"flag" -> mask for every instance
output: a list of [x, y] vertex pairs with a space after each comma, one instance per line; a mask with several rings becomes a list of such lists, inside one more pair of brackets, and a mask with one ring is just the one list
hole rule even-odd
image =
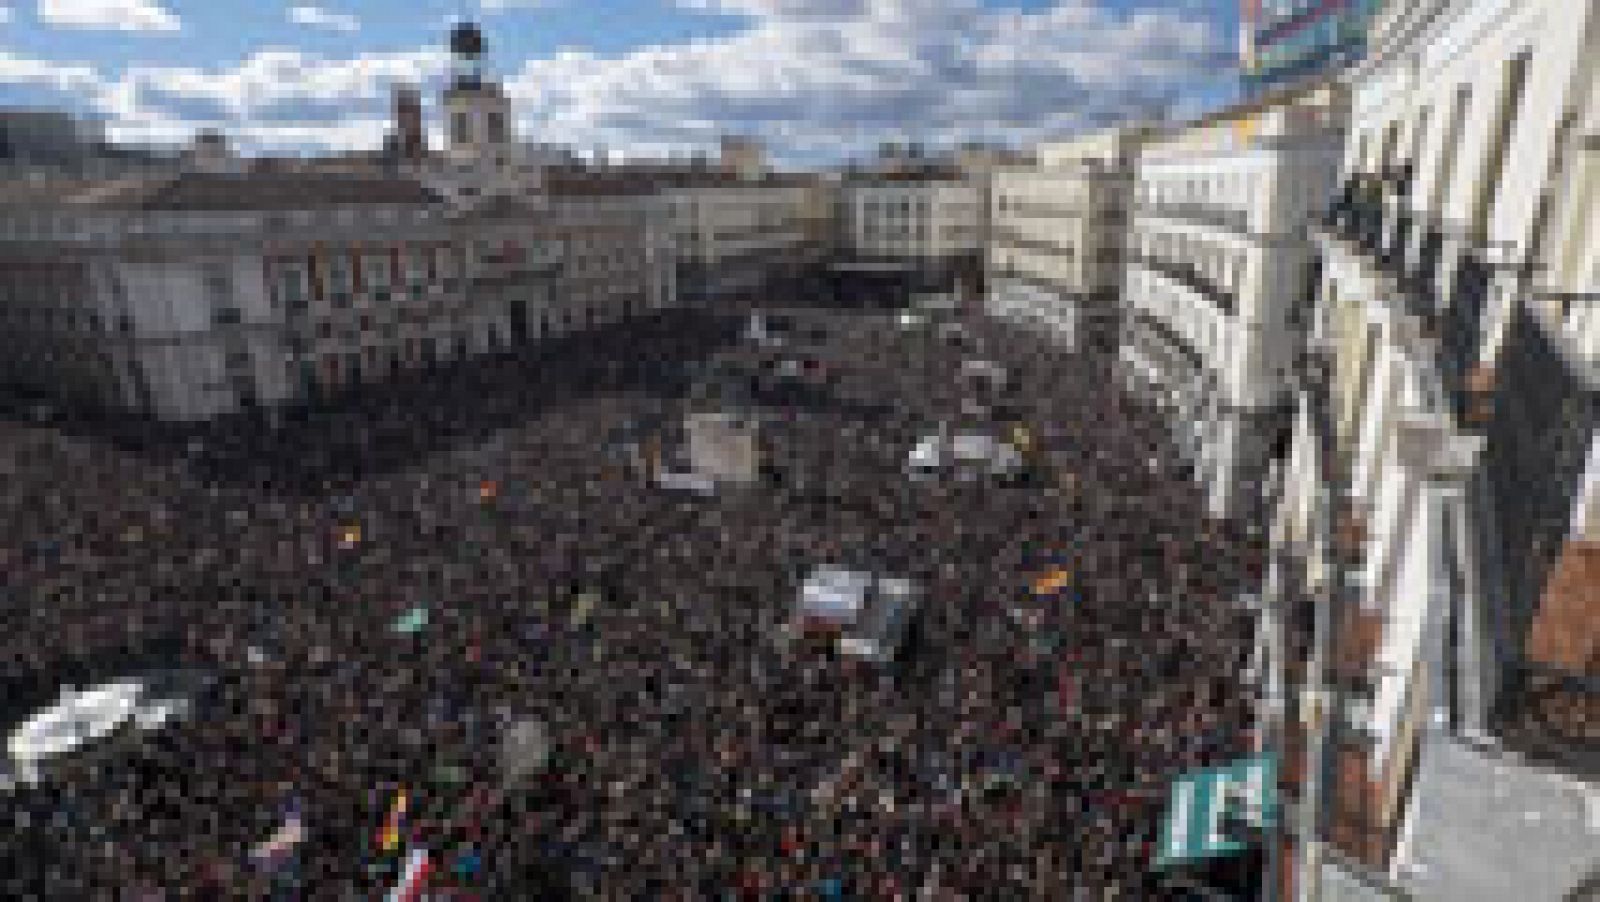
[[300, 806], [297, 802], [292, 801], [279, 828], [270, 836], [251, 850], [250, 859], [255, 866], [266, 871], [275, 871], [282, 867], [290, 858], [295, 850], [305, 839], [304, 822]]
[[342, 548], [349, 549], [360, 543], [362, 536], [361, 528], [359, 524], [351, 524], [342, 528], [339, 535], [339, 543]]
[[1035, 578], [1033, 582], [1033, 594], [1038, 595], [1048, 595], [1056, 593], [1069, 584], [1071, 578], [1069, 571], [1063, 568], [1055, 568]]
[[386, 898], [388, 902], [420, 902], [422, 894], [432, 869], [432, 864], [426, 849], [418, 848], [410, 852], [398, 881]]
[[429, 610], [423, 606], [416, 606], [395, 621], [392, 628], [394, 632], [402, 634], [414, 634], [426, 628], [429, 622]]
[[378, 838], [378, 844], [380, 849], [386, 852], [392, 851], [398, 846], [400, 839], [400, 832], [406, 813], [408, 805], [408, 795], [403, 788], [397, 791]]
[[492, 500], [497, 496], [498, 490], [498, 486], [496, 482], [491, 480], [486, 480], [480, 483], [478, 494], [480, 501], [487, 501]]
[[580, 627], [586, 624], [597, 600], [593, 592], [586, 591], [578, 595], [571, 616], [571, 622], [574, 627]]
[[1019, 451], [1025, 451], [1029, 450], [1032, 444], [1032, 437], [1030, 432], [1025, 426], [1017, 425], [1012, 430], [1012, 444], [1017, 447]]

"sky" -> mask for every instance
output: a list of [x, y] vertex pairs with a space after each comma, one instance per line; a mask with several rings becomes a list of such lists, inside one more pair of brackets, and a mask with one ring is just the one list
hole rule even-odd
[[480, 23], [488, 41], [490, 70], [506, 85], [522, 139], [635, 156], [710, 150], [723, 133], [763, 139], [777, 161], [807, 166], [859, 155], [886, 141], [916, 141], [937, 149], [970, 140], [1021, 146], [1121, 122], [1164, 116], [1188, 117], [1225, 102], [1233, 94], [1238, 0], [0, 0], [0, 107], [58, 107], [101, 122], [112, 140], [139, 143], [181, 142], [201, 128], [222, 130], [245, 153], [309, 153], [377, 147], [389, 123], [390, 91], [401, 81], [423, 87], [435, 143], [441, 143], [434, 100], [451, 64], [444, 40], [451, 24], [467, 17]]

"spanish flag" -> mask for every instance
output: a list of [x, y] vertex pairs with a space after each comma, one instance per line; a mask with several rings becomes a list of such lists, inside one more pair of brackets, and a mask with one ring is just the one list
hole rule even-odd
[[1055, 568], [1035, 578], [1033, 582], [1033, 593], [1038, 596], [1042, 596], [1054, 594], [1068, 585], [1071, 579], [1070, 572], [1062, 568]]
[[361, 542], [362, 533], [360, 525], [355, 523], [345, 526], [341, 531], [339, 537], [339, 543], [342, 547], [347, 549], [353, 547]]
[[498, 491], [498, 486], [496, 482], [492, 480], [486, 480], [481, 482], [478, 490], [479, 500], [485, 502], [493, 500], [497, 497]]
[[408, 796], [404, 788], [397, 791], [381, 831], [378, 837], [378, 844], [380, 849], [385, 852], [394, 852], [400, 844], [400, 831], [404, 821], [408, 805]]

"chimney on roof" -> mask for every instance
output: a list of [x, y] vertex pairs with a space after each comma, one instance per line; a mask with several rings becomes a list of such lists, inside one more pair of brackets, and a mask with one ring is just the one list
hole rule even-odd
[[219, 131], [211, 129], [205, 129], [196, 133], [184, 154], [184, 162], [192, 169], [209, 172], [237, 171], [241, 165], [226, 136]]
[[422, 95], [417, 88], [410, 85], [397, 85], [394, 90], [394, 132], [397, 142], [396, 150], [402, 159], [410, 161], [420, 161], [426, 154], [426, 137], [423, 122]]
[[723, 169], [742, 178], [757, 178], [766, 169], [764, 150], [759, 141], [749, 136], [722, 136], [720, 143], [720, 164]]

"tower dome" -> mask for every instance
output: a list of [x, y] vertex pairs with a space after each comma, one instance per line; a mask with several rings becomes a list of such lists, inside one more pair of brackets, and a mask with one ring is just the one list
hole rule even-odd
[[486, 79], [485, 57], [486, 53], [486, 41], [478, 25], [469, 21], [463, 21], [453, 27], [449, 36], [449, 44], [452, 56], [452, 86], [458, 89], [474, 90], [482, 87]]
[[449, 42], [452, 58], [452, 76], [443, 96], [452, 153], [471, 157], [497, 151], [511, 141], [509, 100], [496, 82], [489, 76], [486, 61], [486, 42], [479, 25], [463, 20], [451, 28]]
[[458, 57], [473, 58], [480, 58], [484, 56], [486, 51], [486, 43], [481, 30], [477, 24], [469, 21], [465, 21], [457, 24], [450, 33], [450, 48], [452, 53]]

